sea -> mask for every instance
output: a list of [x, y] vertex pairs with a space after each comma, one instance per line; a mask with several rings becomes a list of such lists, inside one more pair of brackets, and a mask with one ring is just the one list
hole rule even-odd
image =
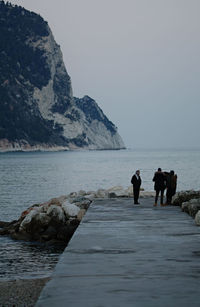
[[[153, 149], [128, 149], [124, 150], [78, 151], [48, 152], [22, 152], [0, 153], [0, 221], [11, 221], [19, 218], [21, 212], [36, 203], [41, 203], [55, 197], [57, 197], [81, 190], [90, 191], [96, 191], [99, 189], [108, 189], [115, 186], [123, 186], [125, 189], [131, 185], [130, 181], [133, 174], [138, 168], [141, 172], [142, 186], [146, 191], [153, 191], [153, 186], [152, 177], [159, 166], [164, 171], [174, 170], [178, 177], [177, 191], [186, 190], [200, 190], [200, 149], [167, 149], [163, 150]], [[41, 244], [34, 242], [30, 242], [16, 241], [4, 236], [0, 236], [0, 280], [26, 279], [47, 277], [51, 275], [56, 264], [64, 248], [63, 246], [51, 247], [46, 247]]]

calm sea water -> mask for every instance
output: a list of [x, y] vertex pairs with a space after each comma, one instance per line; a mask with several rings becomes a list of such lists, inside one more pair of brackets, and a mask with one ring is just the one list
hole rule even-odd
[[[59, 152], [11, 153], [0, 154], [0, 220], [6, 221], [10, 221], [19, 217], [22, 211], [35, 203], [40, 203], [53, 197], [57, 197], [75, 191], [84, 190], [88, 191], [103, 188], [107, 189], [113, 186], [121, 185], [125, 188], [130, 186], [130, 179], [133, 173], [136, 169], [140, 169], [143, 182], [142, 186], [145, 190], [149, 191], [153, 190], [153, 186], [152, 177], [158, 166], [167, 171], [174, 169], [178, 176], [178, 190], [196, 189], [200, 190], [200, 150], [121, 150], [119, 151], [83, 151]], [[5, 237], [0, 237], [0, 243], [1, 247], [0, 252], [1, 261], [0, 266], [0, 278], [24, 278], [48, 276], [51, 272], [62, 250], [53, 248], [46, 249], [37, 244], [20, 242], [14, 241]]]

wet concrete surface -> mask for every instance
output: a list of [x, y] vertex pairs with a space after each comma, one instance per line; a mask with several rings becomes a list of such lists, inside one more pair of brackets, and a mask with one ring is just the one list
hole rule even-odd
[[195, 225], [194, 220], [178, 207], [169, 206], [165, 207], [153, 207], [153, 198], [141, 199], [141, 204], [137, 206], [133, 204], [132, 199], [119, 199], [97, 200], [92, 204], [82, 222], [59, 260], [52, 278], [44, 288], [36, 305], [45, 307], [60, 306], [58, 307], [70, 306], [77, 307], [81, 306], [94, 307], [143, 307], [150, 306], [175, 307], [180, 306], [187, 307], [200, 306], [199, 296], [200, 284], [200, 228]]

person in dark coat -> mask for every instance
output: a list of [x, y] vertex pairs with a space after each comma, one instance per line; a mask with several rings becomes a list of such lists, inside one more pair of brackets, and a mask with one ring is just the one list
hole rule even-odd
[[154, 184], [154, 189], [156, 192], [155, 201], [154, 206], [157, 206], [157, 203], [158, 199], [160, 193], [161, 194], [160, 199], [160, 203], [162, 207], [164, 205], [163, 202], [164, 191], [166, 187], [166, 177], [164, 173], [162, 171], [159, 167], [157, 173], [156, 171], [153, 178]]
[[140, 176], [140, 172], [138, 169], [132, 177], [131, 182], [133, 185], [133, 192], [134, 200], [134, 204], [139, 204], [138, 200], [139, 198], [140, 188], [142, 181]]
[[166, 201], [166, 205], [171, 205], [172, 198], [175, 194], [176, 193], [177, 181], [177, 176], [172, 169], [169, 174], [168, 172], [167, 180], [167, 184]]

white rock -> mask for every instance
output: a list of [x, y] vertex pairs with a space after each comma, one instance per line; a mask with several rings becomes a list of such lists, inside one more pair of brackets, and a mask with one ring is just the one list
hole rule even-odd
[[199, 210], [196, 215], [195, 218], [195, 222], [197, 226], [200, 226], [200, 210]]
[[88, 194], [84, 197], [92, 201], [95, 197], [96, 199], [96, 197], [95, 193], [91, 193], [93, 194]]
[[49, 207], [49, 203], [42, 203], [44, 204], [40, 205], [38, 211], [41, 213], [46, 213]]
[[61, 204], [64, 203], [67, 199], [68, 198], [67, 195], [63, 195], [59, 197], [58, 196], [58, 200]]
[[182, 210], [183, 210], [184, 212], [185, 208], [187, 208], [190, 203], [188, 202], [183, 202], [181, 205]]
[[47, 213], [47, 215], [51, 217], [54, 217], [60, 221], [63, 222], [65, 221], [65, 218], [64, 213], [61, 207], [60, 206], [52, 205], [48, 208]]
[[133, 197], [133, 186], [129, 186], [125, 191], [125, 193], [127, 196], [128, 197]]
[[199, 204], [200, 202], [200, 198], [196, 198], [198, 199], [191, 199], [189, 202], [189, 203], [194, 204]]
[[85, 209], [81, 209], [78, 214], [77, 217], [78, 220], [81, 221], [86, 212], [86, 210]]
[[73, 204], [71, 204], [67, 201], [63, 203], [62, 206], [62, 207], [64, 211], [68, 216], [73, 217], [77, 216], [80, 210], [81, 209], [77, 206]]
[[86, 195], [89, 195], [97, 193], [94, 191], [86, 191]]
[[124, 190], [122, 186], [115, 186], [110, 188], [106, 191], [111, 192], [120, 191]]
[[27, 227], [25, 226], [30, 223], [33, 217], [35, 217], [38, 213], [37, 207], [34, 207], [26, 216], [23, 220], [20, 225], [20, 230]]
[[85, 196], [86, 194], [87, 193], [83, 190], [81, 190], [78, 192], [78, 196]]
[[35, 215], [35, 219], [40, 221], [40, 222], [43, 226], [47, 226], [49, 223], [51, 218], [45, 213], [39, 213], [39, 211], [37, 215]]
[[109, 197], [128, 197], [128, 194], [127, 194], [122, 186], [115, 186], [107, 190]]
[[72, 192], [68, 195], [66, 196], [69, 198], [77, 197], [78, 196], [77, 192]]
[[153, 191], [140, 191], [140, 197], [142, 198], [155, 197], [155, 192]]
[[103, 189], [98, 189], [100, 190], [97, 190], [96, 194], [95, 194], [97, 198], [106, 198], [108, 194], [107, 195], [107, 191]]

